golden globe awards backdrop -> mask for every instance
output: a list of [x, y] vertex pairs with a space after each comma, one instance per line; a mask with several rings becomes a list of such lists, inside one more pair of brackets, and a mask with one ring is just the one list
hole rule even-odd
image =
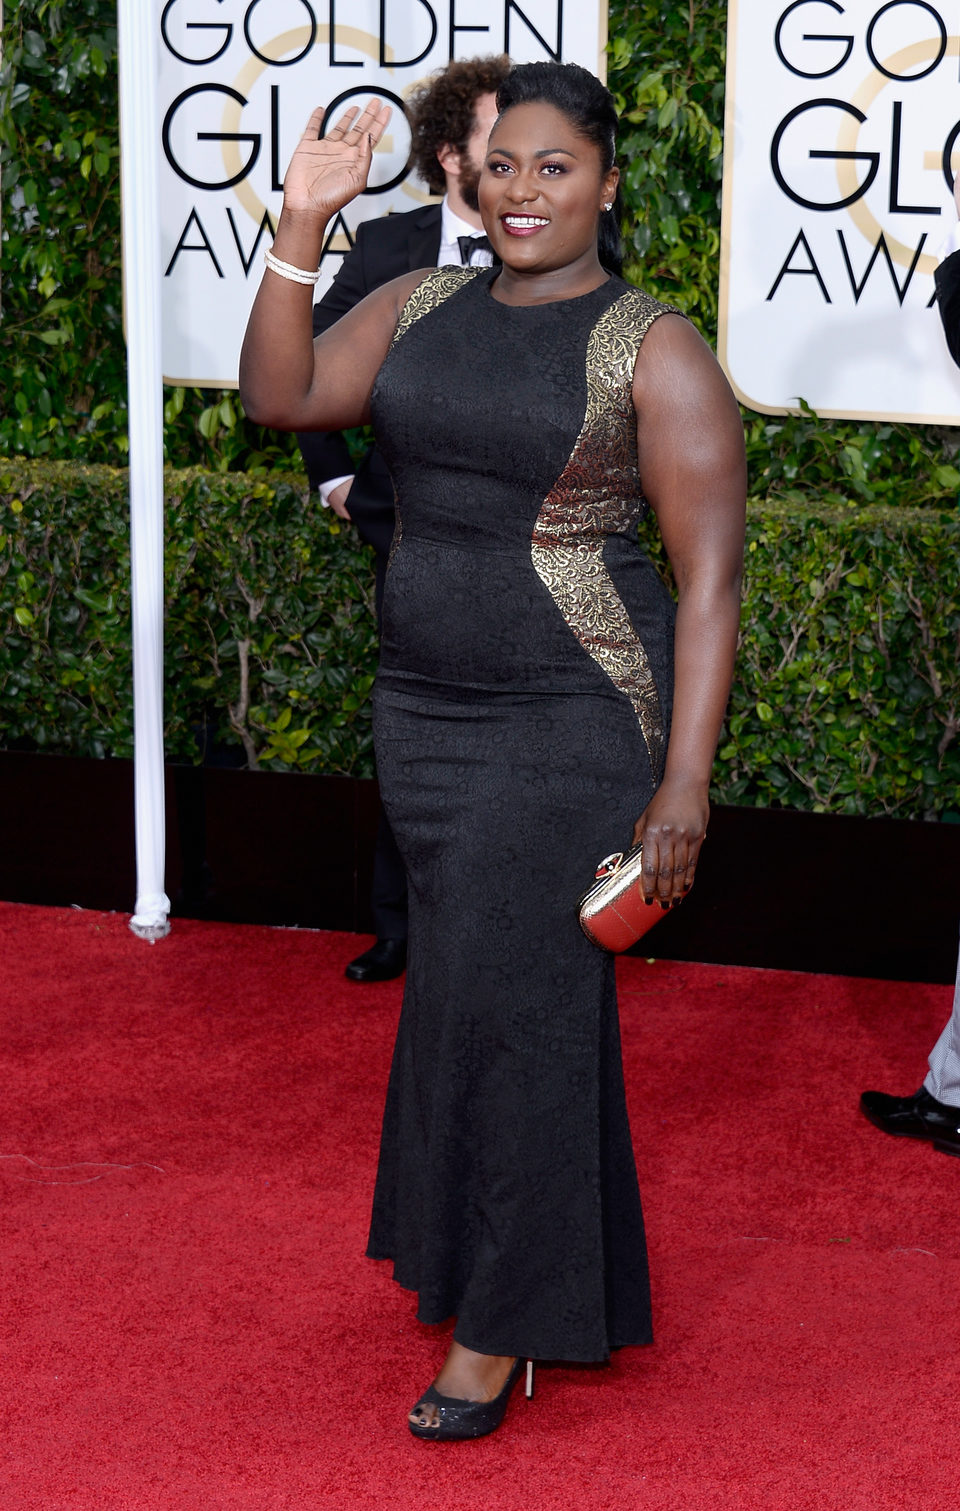
[[953, 167], [960, 165], [960, 0], [730, 0], [722, 232], [719, 353], [726, 371], [744, 404], [772, 414], [796, 408], [801, 398], [821, 415], [960, 423], [960, 374], [947, 354], [933, 297], [937, 252], [957, 222], [952, 197]]
[[318, 294], [328, 286], [361, 218], [412, 209], [429, 198], [424, 185], [408, 174], [410, 136], [403, 109], [404, 98], [419, 81], [454, 58], [506, 52], [517, 62], [553, 59], [578, 62], [603, 76], [607, 0], [164, 0], [158, 0], [160, 31], [161, 192], [163, 291], [163, 373], [169, 383], [235, 387], [240, 341], [280, 209], [283, 173], [311, 110], [322, 103], [331, 121], [349, 105], [379, 94], [394, 103], [394, 117], [376, 153], [368, 191], [327, 230]]

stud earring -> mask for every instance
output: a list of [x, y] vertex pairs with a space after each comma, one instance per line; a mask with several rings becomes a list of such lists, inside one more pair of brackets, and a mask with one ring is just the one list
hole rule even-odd
[[613, 206], [611, 201], [604, 204], [603, 209], [608, 212], [612, 210]]

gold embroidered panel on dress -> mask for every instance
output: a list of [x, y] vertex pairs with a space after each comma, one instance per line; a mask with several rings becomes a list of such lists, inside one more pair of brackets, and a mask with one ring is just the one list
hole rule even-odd
[[464, 268], [451, 265], [431, 270], [412, 293], [402, 308], [391, 345], [395, 344], [416, 320], [435, 309], [481, 271], [480, 267]]
[[573, 633], [588, 653], [632, 704], [646, 744], [655, 780], [660, 778], [665, 753], [662, 709], [648, 657], [603, 560], [604, 545], [608, 535], [635, 531], [645, 504], [638, 467], [632, 385], [639, 346], [653, 321], [671, 309], [638, 290], [630, 290], [617, 299], [599, 319], [588, 339], [586, 355], [587, 402], [582, 429], [567, 464], [541, 508], [532, 537], [532, 563]]

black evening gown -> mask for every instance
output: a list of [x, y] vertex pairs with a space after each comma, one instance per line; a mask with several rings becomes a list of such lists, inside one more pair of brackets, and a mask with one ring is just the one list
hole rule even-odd
[[380, 667], [373, 700], [376, 755], [382, 798], [406, 865], [410, 892], [409, 967], [387, 1098], [368, 1254], [393, 1261], [396, 1281], [418, 1293], [420, 1321], [456, 1318], [455, 1339], [484, 1353], [582, 1361], [603, 1360], [612, 1348], [651, 1341], [649, 1285], [640, 1201], [625, 1102], [613, 960], [588, 942], [579, 929], [575, 905], [603, 855], [624, 848], [661, 775], [671, 702], [673, 605], [636, 539], [642, 501], [630, 383], [644, 333], [665, 307], [615, 277], [581, 297], [527, 307], [508, 307], [493, 297], [493, 271], [441, 268], [429, 274], [408, 302], [373, 391], [373, 423], [398, 491], [398, 521], [384, 598]]

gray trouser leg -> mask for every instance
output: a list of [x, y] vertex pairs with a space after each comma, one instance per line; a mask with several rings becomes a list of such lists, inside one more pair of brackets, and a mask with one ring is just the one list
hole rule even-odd
[[929, 1056], [929, 1072], [924, 1081], [924, 1088], [937, 1100], [951, 1106], [960, 1106], [960, 962], [959, 962], [952, 1014]]

